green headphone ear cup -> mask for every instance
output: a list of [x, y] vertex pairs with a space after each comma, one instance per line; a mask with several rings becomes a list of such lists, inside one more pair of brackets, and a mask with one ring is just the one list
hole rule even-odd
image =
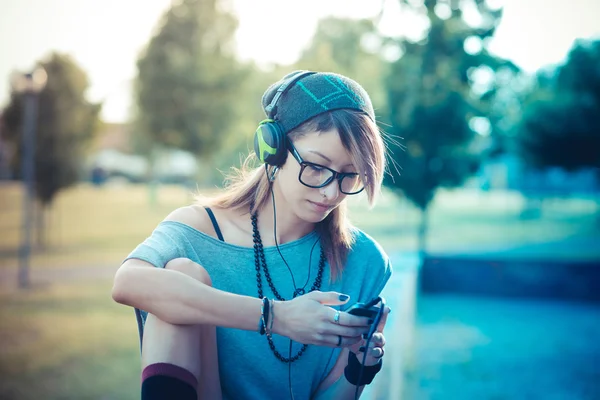
[[273, 144], [267, 128], [263, 125], [259, 125], [255, 133], [254, 142], [254, 150], [260, 161], [265, 162], [268, 157], [276, 153], [276, 148]]
[[254, 137], [254, 150], [259, 160], [270, 165], [274, 165], [279, 166], [283, 164], [286, 158], [286, 149], [285, 142], [282, 131], [278, 124], [274, 121], [270, 120], [265, 120], [257, 127]]
[[254, 150], [260, 161], [273, 166], [283, 166], [287, 157], [287, 146], [286, 135], [284, 130], [277, 120], [277, 105], [279, 100], [286, 92], [294, 84], [305, 76], [317, 73], [316, 72], [306, 71], [297, 71], [286, 76], [275, 92], [269, 104], [265, 104], [266, 95], [263, 95], [263, 106], [269, 119], [263, 120], [259, 125], [255, 132], [254, 141]]

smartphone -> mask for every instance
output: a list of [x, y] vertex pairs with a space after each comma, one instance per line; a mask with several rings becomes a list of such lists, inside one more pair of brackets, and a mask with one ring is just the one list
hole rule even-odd
[[379, 312], [380, 308], [375, 306], [368, 307], [365, 303], [357, 303], [352, 306], [346, 311], [350, 314], [363, 317], [367, 317], [374, 320]]
[[373, 320], [373, 324], [371, 325], [370, 334], [368, 335], [372, 335], [377, 328], [382, 317], [386, 302], [382, 297], [378, 297], [366, 303], [357, 303], [352, 306], [346, 311], [350, 314], [360, 316], [367, 317]]

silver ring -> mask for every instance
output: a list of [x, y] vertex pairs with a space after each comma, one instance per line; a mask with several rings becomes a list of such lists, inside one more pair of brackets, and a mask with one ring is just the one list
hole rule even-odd
[[336, 310], [333, 321], [335, 321], [333, 322], [339, 325], [340, 311], [338, 310]]
[[377, 359], [378, 359], [383, 357], [385, 352], [384, 348], [382, 347], [380, 348], [382, 352], [381, 351], [381, 355], [377, 356], [373, 357]]
[[338, 335], [338, 340], [337, 347], [340, 347], [342, 343], [342, 336]]

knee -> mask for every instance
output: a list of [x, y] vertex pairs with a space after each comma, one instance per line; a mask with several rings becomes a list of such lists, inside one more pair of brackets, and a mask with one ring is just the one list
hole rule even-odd
[[177, 258], [172, 260], [171, 260], [165, 265], [165, 269], [174, 270], [189, 276], [209, 286], [212, 286], [212, 281], [208, 273], [205, 268], [189, 259], [185, 258]]

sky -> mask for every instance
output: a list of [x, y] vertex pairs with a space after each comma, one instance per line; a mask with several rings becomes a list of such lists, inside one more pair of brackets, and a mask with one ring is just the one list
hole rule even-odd
[[[88, 97], [91, 101], [104, 101], [102, 118], [111, 122], [123, 122], [128, 119], [131, 102], [131, 83], [136, 73], [136, 59], [152, 35], [160, 17], [173, 0], [0, 0], [0, 106], [6, 105], [10, 87], [9, 77], [13, 70], [29, 71], [34, 63], [54, 50], [69, 53], [88, 74], [90, 81]], [[380, 24], [383, 32], [392, 35], [418, 35], [424, 25], [421, 20], [401, 13], [397, 0], [247, 0], [228, 0], [239, 21], [236, 42], [239, 57], [243, 60], [254, 60], [263, 66], [272, 63], [288, 64], [295, 61], [304, 47], [308, 45], [319, 18], [331, 15], [354, 18], [374, 16], [384, 4], [385, 12]], [[600, 0], [487, 0], [496, 6], [504, 6], [504, 16], [490, 47], [495, 54], [510, 59], [526, 71], [533, 72], [542, 67], [563, 61], [576, 38], [600, 37]]]

